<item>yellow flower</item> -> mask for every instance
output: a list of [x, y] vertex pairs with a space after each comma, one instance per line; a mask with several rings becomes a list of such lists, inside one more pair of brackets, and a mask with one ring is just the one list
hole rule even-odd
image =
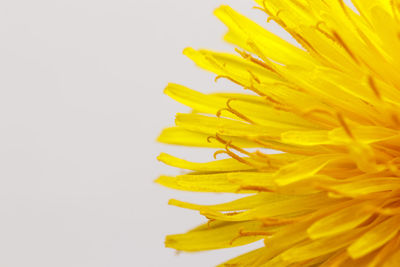
[[[198, 251], [238, 246], [264, 239], [265, 246], [231, 260], [220, 266], [400, 266], [400, 24], [400, 0], [351, 0], [357, 10], [352, 9], [341, 0], [258, 0], [259, 8], [289, 33], [301, 46], [294, 46], [226, 6], [216, 9], [215, 14], [230, 29], [224, 38], [237, 47], [237, 55], [188, 48], [183, 52], [200, 67], [247, 89], [243, 94], [224, 93], [204, 94], [176, 84], [169, 84], [165, 91], [168, 96], [194, 109], [191, 114], [177, 114], [175, 127], [165, 129], [158, 138], [161, 142], [181, 145], [220, 148], [214, 155], [225, 153], [229, 158], [205, 163], [194, 163], [163, 153], [158, 157], [163, 163], [193, 172], [175, 177], [162, 176], [156, 182], [175, 189], [200, 192], [221, 192], [248, 194], [232, 202], [215, 205], [197, 205], [171, 199], [171, 205], [199, 211], [210, 222], [184, 234], [167, 236], [166, 246], [184, 251]], [[276, 150], [276, 154], [267, 154], [254, 148], [266, 148]]]

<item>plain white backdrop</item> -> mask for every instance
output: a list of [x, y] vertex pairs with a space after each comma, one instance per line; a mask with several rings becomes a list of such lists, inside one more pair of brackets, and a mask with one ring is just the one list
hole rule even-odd
[[[201, 203], [216, 203], [232, 197], [212, 194], [185, 193], [163, 188], [152, 182], [161, 174], [178, 174], [179, 170], [164, 166], [155, 159], [163, 151], [192, 160], [206, 161], [212, 159], [212, 151], [205, 149], [191, 149], [158, 144], [154, 141], [162, 128], [173, 124], [174, 114], [189, 110], [171, 100], [162, 93], [167, 82], [177, 82], [204, 92], [232, 89], [232, 84], [222, 81], [217, 84], [213, 82], [214, 75], [198, 69], [180, 53], [184, 47], [189, 46], [232, 52], [234, 48], [222, 42], [225, 27], [211, 14], [220, 4], [228, 4], [265, 25], [266, 15], [252, 8], [254, 4], [252, 0], [205, 0], [201, 1], [171, 0], [140, 1], [136, 0], [15, 0], [0, 2], [0, 267], [48, 267], [211, 266], [249, 250], [253, 246], [195, 254], [176, 254], [173, 250], [164, 248], [164, 235], [183, 232], [204, 221], [197, 213], [168, 206], [168, 198], [174, 198]], [[269, 24], [270, 28], [280, 33], [273, 24]]]

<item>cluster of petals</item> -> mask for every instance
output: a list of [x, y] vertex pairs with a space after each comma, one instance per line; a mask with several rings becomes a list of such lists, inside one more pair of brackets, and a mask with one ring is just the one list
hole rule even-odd
[[[164, 129], [159, 138], [160, 142], [178, 145], [215, 148], [215, 161], [196, 163], [164, 153], [158, 159], [168, 165], [187, 170], [185, 175], [158, 177], [157, 182], [173, 189], [200, 192], [236, 193], [239, 197], [232, 202], [213, 205], [200, 205], [174, 200], [169, 201], [171, 205], [198, 211], [210, 221], [186, 233], [167, 236], [166, 246], [182, 251], [201, 251], [245, 245], [263, 239], [265, 244], [259, 248], [220, 265], [223, 266], [345, 266], [391, 267], [400, 266], [400, 10], [400, 0], [352, 0], [352, 7], [340, 0], [256, 0], [259, 9], [267, 14], [266, 23], [273, 21], [286, 30], [299, 45], [294, 45], [284, 40], [227, 6], [222, 6], [215, 10], [215, 15], [229, 28], [224, 40], [236, 46], [234, 54], [187, 48], [183, 52], [200, 67], [215, 74], [217, 79], [226, 79], [244, 88], [243, 93], [223, 93], [205, 94], [177, 84], [169, 84], [165, 90], [167, 95], [193, 109], [189, 114], [177, 114], [174, 127]], [[265, 149], [272, 149], [275, 153], [265, 153]], [[224, 159], [219, 159], [219, 154], [227, 154]]]

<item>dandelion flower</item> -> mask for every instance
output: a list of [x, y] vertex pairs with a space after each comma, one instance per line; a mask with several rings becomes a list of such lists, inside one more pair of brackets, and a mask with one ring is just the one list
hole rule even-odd
[[[243, 93], [226, 93], [204, 94], [176, 84], [169, 84], [165, 91], [167, 95], [193, 109], [193, 113], [176, 115], [176, 127], [164, 129], [158, 141], [172, 144], [215, 148], [216, 161], [204, 163], [195, 163], [163, 153], [159, 157], [159, 161], [191, 172], [174, 177], [162, 175], [156, 182], [171, 188], [188, 191], [237, 193], [240, 197], [232, 202], [214, 205], [201, 205], [171, 200], [171, 205], [198, 211], [210, 221], [186, 233], [168, 236], [165, 245], [182, 251], [199, 251], [239, 246], [263, 239], [265, 245], [220, 265], [222, 266], [399, 266], [400, 262], [400, 11], [400, 0], [352, 0], [354, 8], [340, 0], [257, 0], [258, 8], [268, 15], [268, 21], [275, 21], [291, 35], [299, 45], [292, 45], [227, 6], [216, 9], [215, 15], [229, 28], [224, 40], [237, 46], [236, 52], [231, 54], [188, 48], [183, 52], [200, 67], [243, 87]], [[278, 153], [266, 154], [263, 148], [272, 149]], [[227, 154], [223, 160], [218, 154]]]

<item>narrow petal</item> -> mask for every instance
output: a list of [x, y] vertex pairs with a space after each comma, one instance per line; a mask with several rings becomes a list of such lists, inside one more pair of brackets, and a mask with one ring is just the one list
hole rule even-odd
[[258, 232], [265, 230], [260, 222], [225, 223], [227, 222], [212, 222], [206, 226], [200, 229], [195, 229], [184, 234], [173, 235], [167, 236], [165, 243], [166, 247], [168, 247], [183, 251], [200, 251], [205, 250], [225, 248], [239, 246], [254, 242], [263, 238], [263, 235], [244, 236], [237, 238], [240, 232], [244, 229], [249, 232], [251, 231]]
[[352, 258], [356, 259], [361, 257], [375, 250], [383, 245], [397, 234], [400, 228], [400, 216], [394, 216], [387, 219], [370, 230], [358, 239], [347, 249]]

